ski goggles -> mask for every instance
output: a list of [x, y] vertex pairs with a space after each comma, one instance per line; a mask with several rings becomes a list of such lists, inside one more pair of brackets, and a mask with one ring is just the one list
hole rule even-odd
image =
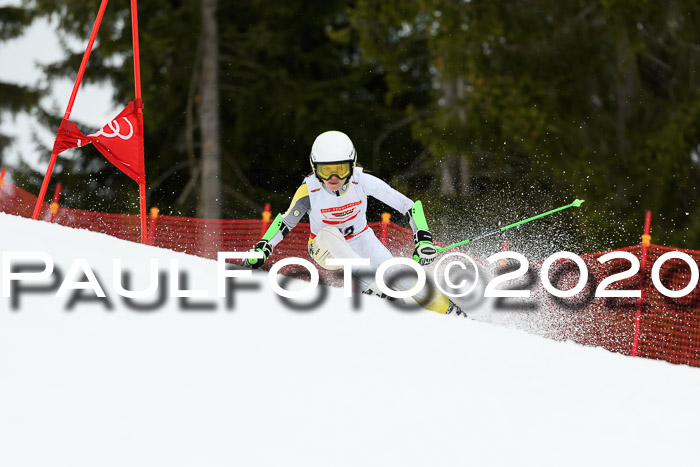
[[334, 175], [341, 179], [347, 178], [351, 173], [351, 162], [341, 162], [343, 163], [320, 164], [316, 164], [315, 169], [316, 174], [323, 180], [328, 180]]

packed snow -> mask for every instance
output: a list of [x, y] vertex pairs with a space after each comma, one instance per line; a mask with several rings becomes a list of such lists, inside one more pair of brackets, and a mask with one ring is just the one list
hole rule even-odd
[[[255, 271], [250, 279], [236, 279], [232, 304], [217, 298], [217, 262], [123, 241], [103, 235], [0, 214], [2, 257], [0, 288], [14, 297], [0, 297], [0, 465], [16, 467], [199, 466], [343, 466], [572, 465], [689, 465], [700, 460], [700, 369], [615, 354], [569, 342], [558, 342], [488, 323], [428, 312], [401, 312], [382, 299], [363, 296], [357, 310], [339, 288], [327, 288], [321, 305], [297, 311], [285, 305], [269, 286], [267, 273]], [[121, 299], [114, 284], [114, 258], [132, 277], [128, 290], [148, 289], [152, 259], [168, 279], [173, 258], [183, 279], [178, 287], [198, 297]], [[42, 280], [10, 280], [10, 268], [29, 252], [42, 253], [54, 262], [54, 273]], [[106, 299], [95, 299], [96, 285], [106, 294]], [[304, 287], [307, 283], [292, 281], [286, 287]], [[35, 259], [25, 264], [44, 265]]]

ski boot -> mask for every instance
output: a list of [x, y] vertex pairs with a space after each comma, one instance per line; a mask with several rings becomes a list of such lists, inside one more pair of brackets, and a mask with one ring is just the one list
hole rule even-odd
[[449, 304], [447, 309], [444, 314], [451, 314], [453, 313], [458, 316], [467, 317], [466, 313], [457, 305], [451, 300], [449, 300]]

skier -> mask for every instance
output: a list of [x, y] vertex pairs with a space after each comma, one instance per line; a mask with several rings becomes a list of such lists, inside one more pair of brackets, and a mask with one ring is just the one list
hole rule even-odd
[[[437, 252], [419, 200], [414, 202], [378, 178], [363, 172], [362, 168], [356, 166], [357, 154], [351, 139], [344, 133], [337, 131], [328, 131], [319, 135], [313, 143], [310, 156], [312, 171], [297, 190], [286, 213], [281, 216], [281, 222], [273, 222], [263, 237], [252, 249], [263, 253], [263, 258], [245, 260], [246, 265], [258, 269], [272, 253], [274, 248], [297, 224], [304, 215], [309, 214], [311, 234], [308, 245], [309, 256], [322, 268], [333, 270], [341, 267], [327, 264], [328, 258], [370, 258], [369, 268], [354, 267], [353, 282], [364, 293], [383, 296], [374, 282], [366, 281], [367, 272], [374, 272], [385, 261], [393, 257], [389, 250], [380, 242], [368, 226], [366, 218], [368, 196], [374, 197], [409, 217], [409, 222], [414, 234], [415, 247], [412, 258], [425, 266], [436, 260]], [[423, 308], [445, 314], [467, 315], [446, 296], [426, 286], [413, 297]], [[389, 285], [396, 290], [409, 290], [412, 286], [412, 280], [398, 279]]]

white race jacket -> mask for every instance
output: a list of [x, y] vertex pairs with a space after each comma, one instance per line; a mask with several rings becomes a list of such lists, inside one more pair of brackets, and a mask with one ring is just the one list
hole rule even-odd
[[[312, 239], [324, 226], [336, 226], [347, 240], [369, 228], [366, 219], [368, 196], [374, 197], [401, 213], [407, 214], [414, 204], [412, 200], [390, 187], [387, 183], [372, 175], [364, 173], [362, 168], [356, 167], [350, 180], [339, 192], [331, 192], [313, 175], [306, 177], [303, 183], [296, 192], [288, 210], [283, 216], [283, 225], [271, 240], [273, 246], [278, 244], [300, 220], [308, 212]], [[414, 223], [410, 221], [412, 229], [416, 230]]]

